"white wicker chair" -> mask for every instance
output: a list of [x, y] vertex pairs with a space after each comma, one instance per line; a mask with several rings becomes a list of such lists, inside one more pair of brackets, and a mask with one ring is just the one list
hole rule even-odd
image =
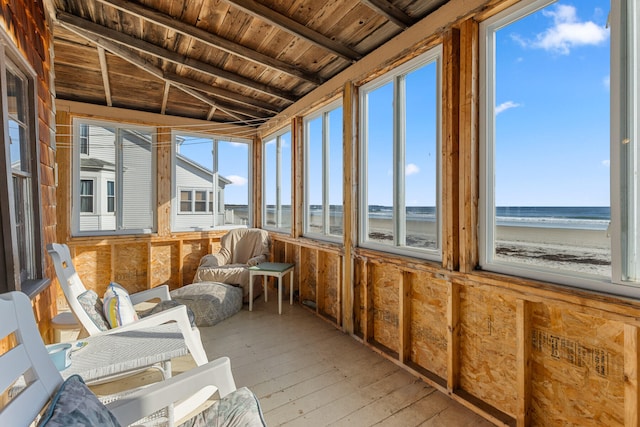
[[[0, 392], [9, 390], [11, 386], [23, 377], [26, 387], [0, 409], [0, 426], [28, 426], [36, 419], [64, 382], [62, 377], [49, 357], [38, 330], [29, 298], [21, 292], [11, 292], [0, 295], [0, 340], [5, 339], [13, 334], [17, 345], [0, 356]], [[138, 389], [122, 398], [106, 404], [106, 407], [121, 425], [129, 425], [149, 415], [180, 401], [180, 405], [197, 407], [199, 403], [194, 406], [188, 401], [205, 391], [210, 395], [217, 390], [222, 398], [236, 390], [228, 358], [223, 357], [166, 380]], [[178, 412], [178, 404], [176, 404], [176, 417]], [[198, 396], [197, 401], [202, 402]]]

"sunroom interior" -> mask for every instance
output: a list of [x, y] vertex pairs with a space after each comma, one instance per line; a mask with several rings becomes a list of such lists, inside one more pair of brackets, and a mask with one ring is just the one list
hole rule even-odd
[[[496, 425], [639, 425], [640, 298], [637, 250], [640, 246], [637, 168], [638, 74], [640, 10], [633, 0], [554, 1], [550, 0], [300, 0], [289, 2], [270, 0], [3, 0], [0, 35], [4, 153], [0, 157], [2, 200], [1, 292], [20, 290], [30, 295], [44, 342], [53, 342], [52, 318], [66, 306], [45, 248], [48, 243], [67, 243], [84, 284], [101, 295], [112, 280], [135, 292], [162, 285], [175, 289], [190, 285], [201, 257], [219, 250], [221, 237], [231, 228], [254, 227], [269, 231], [272, 261], [294, 263], [295, 297], [303, 316], [315, 317]], [[229, 341], [222, 322], [213, 336]]]

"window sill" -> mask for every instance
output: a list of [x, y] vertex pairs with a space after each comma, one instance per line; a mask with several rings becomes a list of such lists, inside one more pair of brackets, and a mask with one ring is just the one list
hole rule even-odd
[[30, 299], [33, 299], [41, 292], [49, 287], [51, 280], [47, 278], [42, 279], [37, 279], [25, 281], [21, 286], [21, 291], [29, 296]]

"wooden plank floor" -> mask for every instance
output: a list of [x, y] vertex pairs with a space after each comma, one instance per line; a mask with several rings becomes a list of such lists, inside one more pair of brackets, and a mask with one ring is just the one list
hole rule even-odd
[[[283, 303], [283, 315], [277, 315], [277, 300], [271, 297], [268, 303], [261, 299], [257, 300], [251, 313], [245, 306], [241, 312], [213, 327], [200, 328], [203, 342], [210, 360], [222, 356], [230, 356], [234, 376], [238, 387], [247, 386], [257, 395], [269, 426], [448, 426], [492, 426], [489, 422], [418, 379], [300, 306]], [[175, 361], [174, 371], [186, 370], [192, 361]]]

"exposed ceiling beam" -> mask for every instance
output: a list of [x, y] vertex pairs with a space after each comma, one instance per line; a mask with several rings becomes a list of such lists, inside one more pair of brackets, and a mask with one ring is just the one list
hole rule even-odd
[[166, 114], [166, 109], [168, 101], [169, 89], [170, 91], [171, 84], [167, 81], [165, 81], [165, 88], [164, 88], [162, 104], [161, 110], [161, 114]]
[[97, 0], [98, 2], [109, 5], [122, 11], [192, 38], [200, 42], [255, 63], [287, 74], [304, 80], [315, 85], [321, 85], [325, 80], [316, 75], [308, 73], [287, 63], [213, 34], [192, 25], [187, 24], [171, 16], [138, 3], [126, 0]]
[[217, 102], [212, 100], [203, 94], [191, 88], [187, 87], [177, 87], [186, 93], [203, 102], [210, 106], [209, 112], [207, 116], [207, 120], [211, 120], [215, 111], [218, 110], [226, 114], [236, 120], [241, 121], [247, 120], [246, 117], [242, 117], [232, 112], [220, 107], [220, 106]]
[[212, 106], [207, 116], [207, 120], [210, 121], [211, 121], [214, 116], [216, 109], [216, 107], [214, 106]]
[[253, 0], [223, 0], [228, 3], [234, 5], [248, 14], [273, 25], [297, 37], [302, 38], [313, 44], [329, 51], [333, 54], [353, 62], [360, 59], [361, 55], [357, 52], [344, 45], [339, 43], [297, 22], [292, 19], [273, 10]]
[[107, 106], [112, 107], [112, 101], [109, 80], [108, 71], [105, 52], [103, 48], [97, 45], [97, 48], [99, 59], [102, 76], [103, 84], [104, 85], [105, 97]]
[[[163, 102], [163, 115], [166, 110], [166, 103], [168, 96], [168, 88], [166, 85], [173, 85], [178, 89], [194, 97], [192, 92], [186, 90], [190, 88], [201, 89], [199, 86], [203, 86], [211, 90], [224, 93], [228, 98], [234, 100], [233, 96], [238, 96], [232, 92], [214, 88], [201, 82], [198, 82], [185, 78], [176, 79], [177, 76], [166, 73], [161, 69], [150, 63], [143, 58], [139, 56], [133, 51], [119, 44], [95, 35], [89, 34], [67, 24], [61, 23], [61, 25], [74, 33], [116, 55], [130, 63], [142, 69], [165, 82], [165, 87]], [[215, 104], [226, 112], [231, 111], [252, 118], [261, 119], [266, 117], [257, 113], [257, 109], [253, 105], [249, 104], [251, 108], [236, 106], [221, 102], [214, 101], [207, 98], [207, 101], [202, 101], [210, 105]], [[203, 100], [204, 95], [200, 94], [198, 99]]]
[[402, 10], [386, 0], [360, 0], [361, 2], [380, 14], [384, 16], [399, 27], [405, 29], [409, 27], [415, 23], [413, 19]]
[[120, 32], [68, 13], [63, 11], [58, 11], [57, 20], [68, 28], [73, 26], [76, 30], [85, 31], [103, 37], [144, 53], [149, 54], [173, 63], [184, 66], [213, 77], [223, 79], [238, 85], [287, 101], [293, 102], [298, 98], [293, 94], [255, 81], [208, 64], [185, 56], [140, 39], [132, 37]]

